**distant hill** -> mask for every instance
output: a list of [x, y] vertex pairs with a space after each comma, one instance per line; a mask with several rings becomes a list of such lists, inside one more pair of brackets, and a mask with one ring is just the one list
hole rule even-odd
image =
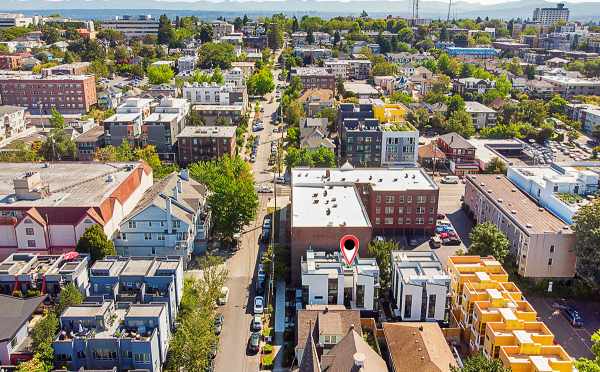
[[[171, 13], [179, 11], [186, 14], [200, 12], [223, 12], [229, 14], [243, 13], [256, 14], [268, 14], [278, 12], [289, 14], [313, 14], [327, 18], [337, 15], [358, 15], [363, 9], [372, 16], [384, 16], [390, 14], [397, 16], [409, 16], [412, 8], [410, 0], [384, 1], [365, 0], [349, 1], [282, 0], [270, 1], [258, 1], [254, 0], [238, 1], [233, 0], [217, 1], [116, 0], [3, 0], [0, 11], [19, 10], [31, 13], [42, 10], [64, 10], [61, 14], [68, 15], [73, 10], [90, 14], [87, 18], [101, 17], [103, 13], [98, 13], [97, 9], [123, 10], [123, 14], [134, 12], [144, 14], [150, 12], [154, 14], [158, 10], [167, 10]], [[519, 0], [490, 5], [484, 5], [457, 1], [453, 4], [451, 18], [469, 18], [484, 17], [509, 19], [518, 17], [530, 18], [535, 7], [554, 7], [555, 3], [538, 0]], [[584, 2], [582, 3], [566, 3], [571, 13], [571, 20], [600, 20], [600, 2]], [[448, 10], [448, 3], [444, 1], [427, 1], [421, 0], [419, 10], [420, 17], [446, 19]]]

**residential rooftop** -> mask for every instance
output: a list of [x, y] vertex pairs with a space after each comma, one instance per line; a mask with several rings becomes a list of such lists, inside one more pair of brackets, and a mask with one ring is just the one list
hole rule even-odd
[[[301, 265], [303, 274], [307, 274], [322, 275], [327, 274], [330, 279], [336, 278], [339, 276], [343, 276], [348, 267], [346, 263], [344, 262], [340, 252], [334, 252], [314, 251], [310, 250], [306, 252], [306, 259], [303, 258]], [[379, 268], [375, 259], [373, 258], [361, 258], [357, 256], [352, 264], [352, 268], [357, 274], [371, 276], [379, 276]]]
[[323, 67], [295, 67], [291, 70], [293, 75], [302, 76], [324, 76], [322, 75], [332, 76], [332, 74], [327, 68]]
[[360, 95], [377, 95], [381, 93], [375, 88], [371, 85], [366, 83], [350, 82], [343, 82], [344, 90]]
[[496, 111], [487, 106], [480, 103], [476, 101], [465, 101], [465, 108], [466, 112], [471, 113], [495, 113]]
[[440, 261], [434, 252], [424, 251], [392, 251], [391, 255], [393, 267], [398, 268], [402, 276], [402, 280], [405, 282], [418, 281], [449, 281], [450, 277], [445, 272]]
[[562, 221], [543, 208], [539, 207], [535, 202], [522, 192], [504, 176], [479, 174], [481, 175], [468, 175], [467, 180], [473, 184], [483, 195], [492, 200], [495, 205], [502, 211], [504, 215], [513, 220], [525, 231], [538, 234], [549, 233], [561, 233], [565, 234], [572, 233], [569, 227]]
[[223, 137], [230, 138], [234, 137], [237, 127], [233, 126], [186, 126], [180, 133], [177, 137], [179, 138], [184, 137], [196, 137], [200, 138], [205, 137]]

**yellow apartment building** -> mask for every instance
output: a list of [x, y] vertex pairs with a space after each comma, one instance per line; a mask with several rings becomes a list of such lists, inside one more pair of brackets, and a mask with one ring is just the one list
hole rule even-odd
[[382, 102], [373, 104], [373, 113], [375, 118], [379, 120], [380, 123], [391, 123], [405, 121], [405, 118], [408, 111], [407, 107], [400, 103], [387, 103]]
[[554, 344], [554, 335], [543, 322], [538, 321], [535, 309], [526, 301], [518, 287], [512, 282], [508, 282], [508, 275], [499, 262], [492, 257], [466, 256], [453, 256], [448, 258], [448, 269], [451, 279], [451, 323], [462, 330], [463, 341], [468, 343], [472, 352], [481, 351], [489, 358], [500, 359], [506, 367], [510, 368], [515, 372], [571, 372], [574, 362], [562, 347]]

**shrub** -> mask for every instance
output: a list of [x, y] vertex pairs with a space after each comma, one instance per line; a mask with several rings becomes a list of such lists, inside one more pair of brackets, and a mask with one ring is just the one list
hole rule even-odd
[[271, 354], [267, 354], [269, 355], [264, 355], [262, 358], [261, 365], [262, 363], [262, 368], [265, 369], [269, 370], [273, 369], [274, 360], [274, 356]]
[[268, 354], [272, 353], [273, 349], [273, 346], [269, 344], [265, 344], [262, 350], [263, 355], [264, 354]]

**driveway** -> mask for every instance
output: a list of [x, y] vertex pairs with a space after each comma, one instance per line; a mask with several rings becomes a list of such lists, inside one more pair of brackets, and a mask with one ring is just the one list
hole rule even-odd
[[[436, 177], [435, 180], [440, 188], [438, 206], [438, 213], [445, 214], [452, 224], [460, 237], [462, 242], [457, 246], [452, 246], [444, 245], [440, 248], [434, 249], [445, 269], [448, 257], [454, 255], [459, 248], [465, 251], [470, 243], [469, 238], [469, 234], [472, 228], [472, 223], [461, 207], [461, 198], [464, 194], [465, 186], [463, 183], [455, 184], [442, 184], [439, 177]], [[414, 250], [431, 250], [428, 240], [418, 245]]]

